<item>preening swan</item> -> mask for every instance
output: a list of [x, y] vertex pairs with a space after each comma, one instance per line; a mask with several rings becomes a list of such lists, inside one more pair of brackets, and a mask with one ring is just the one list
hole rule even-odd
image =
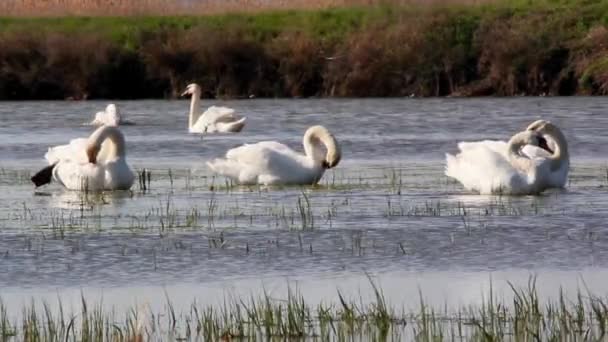
[[298, 153], [285, 145], [275, 141], [268, 141], [245, 145], [229, 150], [226, 154], [225, 159], [216, 159], [207, 163], [208, 167], [213, 171], [230, 178], [241, 184], [260, 184], [267, 185], [290, 184], [309, 185], [317, 183], [323, 175], [326, 169], [335, 167], [341, 159], [341, 152], [339, 144], [332, 134], [325, 127], [316, 125], [309, 128], [304, 135], [303, 142], [305, 154]]
[[74, 139], [67, 145], [63, 145], [50, 148], [44, 156], [50, 165], [46, 167], [33, 176], [32, 180], [37, 187], [51, 182], [51, 177], [70, 190], [92, 191], [105, 190], [127, 190], [132, 186], [135, 176], [126, 161], [126, 149], [124, 136], [116, 126], [103, 126], [98, 128], [87, 138]]
[[536, 132], [542, 135], [548, 142], [549, 151], [544, 149], [528, 145], [523, 148], [523, 152], [527, 155], [534, 158], [545, 158], [550, 160], [550, 173], [547, 179], [547, 186], [560, 188], [564, 187], [567, 181], [569, 169], [569, 158], [568, 145], [565, 137], [562, 131], [555, 125], [549, 121], [543, 120], [537, 120], [528, 126], [527, 130]]
[[546, 180], [549, 175], [549, 163], [548, 159], [532, 158], [523, 154], [521, 150], [526, 145], [537, 146], [548, 150], [547, 141], [538, 133], [534, 131], [526, 131], [515, 134], [509, 141], [506, 149], [501, 148], [502, 142], [491, 141], [472, 143], [462, 143], [458, 145], [460, 151], [456, 156], [446, 153], [446, 165], [445, 174], [461, 182], [466, 189], [484, 194], [496, 194], [515, 195], [538, 194], [545, 189]]
[[121, 116], [120, 112], [115, 104], [108, 104], [104, 111], [97, 112], [94, 119], [90, 124], [95, 126], [108, 125], [112, 126], [125, 125], [133, 125], [133, 122], [125, 119]]
[[194, 83], [188, 85], [182, 96], [191, 95], [191, 100], [189, 118], [189, 133], [196, 133], [231, 132], [240, 132], [245, 124], [245, 117], [239, 119], [235, 114], [234, 110], [227, 107], [211, 106], [206, 111], [201, 114], [200, 109], [200, 103], [201, 89], [198, 84]]

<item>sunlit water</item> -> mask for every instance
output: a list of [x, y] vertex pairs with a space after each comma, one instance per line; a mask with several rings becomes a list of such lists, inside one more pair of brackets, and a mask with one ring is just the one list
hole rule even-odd
[[[298, 287], [310, 301], [335, 299], [337, 289], [364, 298], [370, 290], [368, 274], [378, 281], [389, 299], [401, 305], [416, 305], [419, 291], [433, 303], [477, 304], [491, 283], [499, 291], [507, 289], [507, 281], [525, 285], [530, 275], [538, 275], [539, 288], [551, 296], [562, 286], [569, 291], [586, 286], [603, 294], [608, 274], [608, 211], [606, 154], [608, 144], [607, 98], [491, 98], [483, 99], [255, 100], [224, 102], [248, 118], [243, 133], [200, 136], [187, 133], [187, 101], [130, 101], [117, 103], [123, 114], [138, 125], [122, 127], [128, 142], [128, 159], [134, 170], [151, 169], [151, 188], [144, 192], [137, 183], [130, 192], [86, 196], [65, 191], [56, 184], [35, 190], [28, 177], [44, 165], [43, 155], [48, 147], [90, 134], [92, 128], [84, 125], [106, 102], [0, 102], [0, 286], [5, 303], [16, 308], [34, 298], [54, 298], [58, 295], [77, 300], [81, 292], [93, 299], [103, 296], [105, 304], [130, 305], [135, 301], [163, 302], [166, 292], [176, 303], [188, 306], [195, 298], [200, 302], [217, 302], [224, 294], [248, 295], [265, 291], [284, 295], [287, 285]], [[507, 138], [539, 117], [551, 120], [563, 128], [570, 145], [572, 166], [568, 188], [534, 197], [501, 197], [472, 195], [443, 175], [445, 152], [454, 152], [458, 141]], [[249, 141], [278, 140], [300, 150], [303, 131], [312, 124], [325, 124], [342, 144], [343, 158], [339, 166], [325, 174], [318, 187], [261, 188], [245, 187], [226, 188], [226, 181], [209, 173], [204, 162], [223, 155], [227, 149]]]

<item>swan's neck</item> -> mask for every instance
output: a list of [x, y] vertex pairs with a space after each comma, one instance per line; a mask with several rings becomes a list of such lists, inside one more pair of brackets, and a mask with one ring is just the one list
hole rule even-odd
[[562, 132], [556, 131], [555, 132], [551, 132], [547, 134], [555, 143], [554, 146], [554, 150], [552, 154], [549, 158], [551, 161], [551, 169], [555, 170], [559, 169], [564, 162], [567, 163], [569, 162], [569, 154], [567, 142]]
[[[324, 167], [325, 168], [331, 168], [337, 165], [341, 157], [341, 152], [338, 144], [334, 137], [323, 126], [313, 126], [306, 131], [303, 139], [303, 143], [306, 156], [310, 159], [314, 161], [315, 165]], [[324, 146], [326, 153], [322, 150]]]
[[510, 163], [517, 169], [523, 172], [527, 173], [534, 170], [533, 163], [530, 159], [522, 155], [521, 150], [526, 143], [524, 140], [517, 136], [510, 140], [509, 146], [509, 150], [508, 154]]
[[95, 163], [98, 159], [98, 155], [102, 149], [103, 144], [103, 150], [102, 154], [105, 160], [110, 160], [125, 157], [126, 151], [126, 146], [124, 136], [116, 126], [102, 126], [95, 131], [89, 138], [87, 146], [87, 154], [91, 163]]
[[316, 135], [312, 134], [306, 134], [303, 139], [303, 143], [305, 155], [317, 165], [321, 165], [325, 159], [324, 153], [320, 145], [322, 143]]
[[195, 92], [192, 94], [190, 106], [189, 121], [189, 128], [192, 128], [195, 124], [199, 118], [201, 114], [200, 111], [200, 92]]

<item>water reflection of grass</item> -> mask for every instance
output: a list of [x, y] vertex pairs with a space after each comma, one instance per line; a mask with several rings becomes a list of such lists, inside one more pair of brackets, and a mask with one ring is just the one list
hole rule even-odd
[[[529, 216], [576, 213], [582, 208], [561, 205], [552, 194], [536, 197], [482, 196], [467, 194], [459, 190], [451, 191], [449, 182], [431, 173], [424, 178], [412, 180], [405, 170], [398, 168], [382, 168], [376, 170], [351, 173], [331, 172], [318, 185], [275, 187], [235, 185], [223, 178], [193, 173], [189, 170], [147, 170], [138, 172], [140, 179], [131, 191], [119, 192], [69, 192], [49, 188], [35, 194], [49, 196], [50, 209], [28, 202], [26, 197], [11, 204], [0, 219], [0, 226], [37, 231], [50, 229], [54, 236], [64, 236], [72, 232], [86, 232], [92, 230], [118, 230], [156, 234], [163, 236], [180, 231], [236, 229], [277, 229], [303, 231], [342, 227], [353, 222], [379, 227], [391, 225], [395, 222], [405, 222], [410, 218], [457, 218], [456, 222], [462, 222], [467, 229], [475, 222], [487, 217]], [[0, 174], [3, 181], [24, 177], [21, 172], [11, 173], [3, 170]], [[47, 202], [43, 197], [36, 202]]]
[[[146, 189], [122, 192], [64, 192], [50, 195], [55, 209], [40, 210], [24, 201], [8, 214], [4, 223], [14, 227], [19, 226], [37, 229], [49, 229], [61, 236], [70, 231], [87, 231], [94, 227], [104, 229], [156, 232], [162, 237], [173, 231], [187, 230], [262, 227], [269, 229], [310, 230], [329, 228], [354, 220], [380, 225], [409, 217], [459, 217], [466, 225], [476, 218], [503, 216], [530, 216], [547, 214], [558, 210], [563, 213], [564, 208], [555, 208], [533, 198], [514, 199], [498, 196], [448, 196], [438, 193], [432, 196], [408, 195], [395, 191], [390, 187], [359, 191], [327, 189], [322, 185], [310, 187], [288, 187], [280, 189], [263, 189], [259, 187], [214, 189], [203, 193], [176, 191], [162, 187], [146, 186]], [[107, 213], [103, 208], [110, 205], [117, 206], [136, 206], [119, 215]], [[136, 204], [132, 201], [139, 201], [147, 204]]]
[[80, 312], [67, 312], [60, 300], [55, 311], [46, 303], [25, 305], [21, 319], [14, 319], [0, 302], [0, 332], [2, 340], [41, 341], [89, 341], [196, 340], [212, 341], [225, 340], [283, 340], [290, 339], [327, 341], [367, 340], [382, 341], [402, 340], [429, 341], [554, 341], [600, 340], [604, 338], [608, 321], [608, 304], [605, 299], [579, 291], [573, 302], [561, 292], [556, 300], [541, 301], [533, 278], [525, 288], [512, 287], [512, 301], [500, 300], [491, 293], [480, 306], [468, 306], [452, 309], [429, 307], [421, 297], [419, 307], [412, 312], [397, 308], [386, 300], [381, 289], [372, 282], [373, 299], [367, 303], [362, 298], [347, 299], [338, 291], [334, 302], [311, 304], [296, 290], [290, 289], [286, 298], [275, 298], [266, 293], [260, 297], [224, 299], [223, 304], [201, 306], [195, 302], [188, 308], [178, 312], [168, 297], [164, 309], [155, 312], [148, 306], [139, 306], [121, 314], [98, 303], [93, 305], [82, 298]]

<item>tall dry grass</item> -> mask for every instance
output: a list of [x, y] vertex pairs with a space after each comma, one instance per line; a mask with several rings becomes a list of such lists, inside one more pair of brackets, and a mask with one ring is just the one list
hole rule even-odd
[[38, 16], [123, 16], [170, 15], [203, 15], [234, 12], [256, 12], [270, 10], [299, 9], [316, 9], [347, 6], [359, 6], [384, 4], [401, 5], [415, 4], [420, 5], [480, 4], [497, 2], [497, 0], [1, 0], [0, 5], [0, 15], [5, 16], [27, 17]]

